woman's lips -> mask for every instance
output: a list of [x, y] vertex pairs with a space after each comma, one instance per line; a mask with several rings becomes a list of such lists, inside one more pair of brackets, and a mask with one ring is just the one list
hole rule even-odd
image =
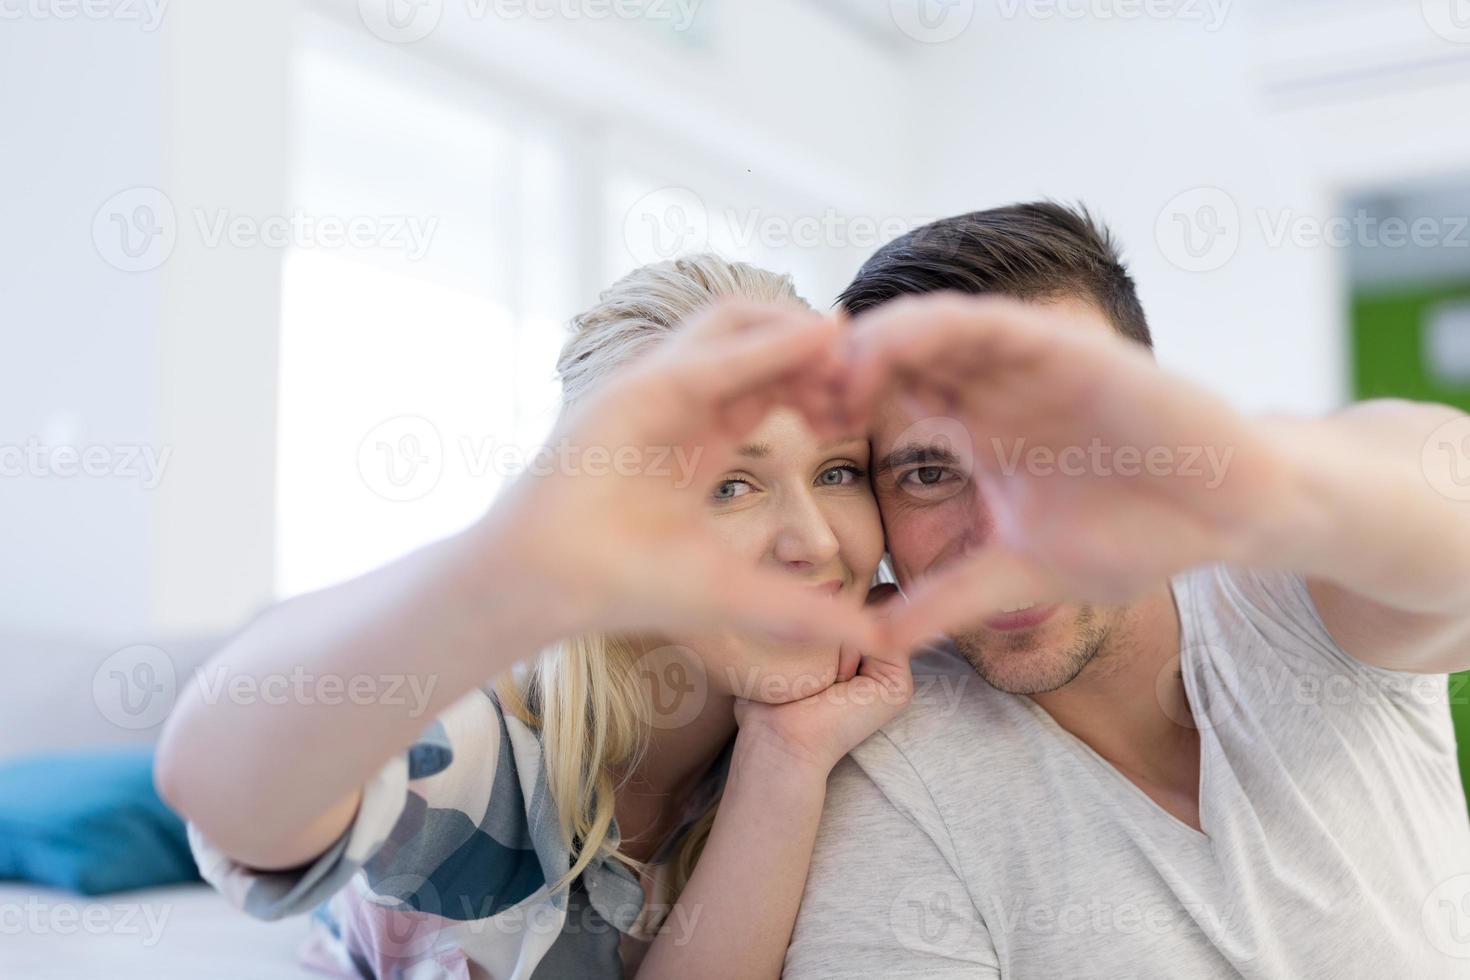
[[1032, 628], [1044, 622], [1054, 614], [1059, 604], [1054, 603], [1047, 605], [1038, 605], [1013, 612], [1001, 613], [984, 620], [984, 625], [989, 629], [1008, 631]]
[[834, 596], [840, 593], [844, 586], [844, 581], [839, 579], [812, 586], [810, 588], [817, 593], [825, 595]]

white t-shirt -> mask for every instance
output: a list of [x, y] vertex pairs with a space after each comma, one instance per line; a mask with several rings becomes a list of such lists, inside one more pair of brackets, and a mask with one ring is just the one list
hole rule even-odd
[[1201, 735], [1200, 834], [1173, 817], [1027, 697], [997, 692], [955, 656], [928, 656], [917, 661], [915, 703], [834, 769], [811, 874], [785, 966], [788, 978], [951, 977], [1125, 978], [1129, 977], [1404, 978], [1470, 977], [1470, 823], [1457, 765], [1445, 676], [1382, 671], [1352, 659], [1331, 640], [1298, 575], [1211, 567], [1176, 576], [1172, 584], [1182, 623], [1182, 672]]

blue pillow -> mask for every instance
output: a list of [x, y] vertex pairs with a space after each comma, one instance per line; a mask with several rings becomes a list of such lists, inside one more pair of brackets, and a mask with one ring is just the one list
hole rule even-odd
[[0, 764], [0, 878], [40, 883], [89, 896], [137, 888], [200, 880], [188, 846], [184, 823], [159, 799], [152, 782], [153, 750], [145, 748], [25, 758]]

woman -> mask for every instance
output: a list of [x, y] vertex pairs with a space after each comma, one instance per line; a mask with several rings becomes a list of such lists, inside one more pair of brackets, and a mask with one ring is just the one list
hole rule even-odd
[[[864, 436], [844, 431], [833, 405], [841, 363], [836, 325], [805, 308], [785, 277], [703, 255], [634, 271], [577, 320], [559, 363], [565, 406], [554, 440], [558, 467], [519, 479], [475, 527], [359, 579], [276, 606], [218, 654], [210, 675], [313, 676], [378, 697], [296, 697], [292, 703], [239, 703], [191, 689], [174, 714], [160, 746], [157, 779], [164, 796], [186, 818], [204, 876], [247, 912], [267, 919], [318, 908], [309, 955], [316, 966], [356, 975], [422, 977], [777, 977], [795, 918], [831, 766], [907, 702], [912, 687], [905, 659], [860, 657], [869, 589], [883, 549]], [[424, 706], [388, 694], [406, 688], [431, 692]]]

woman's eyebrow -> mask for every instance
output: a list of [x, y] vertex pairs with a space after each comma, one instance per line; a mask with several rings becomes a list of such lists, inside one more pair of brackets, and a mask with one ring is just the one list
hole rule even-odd
[[868, 441], [866, 434], [856, 433], [851, 433], [836, 437], [824, 443], [818, 447], [820, 451], [826, 452], [836, 448], [844, 447], [859, 442], [866, 444]]
[[[772, 451], [771, 446], [767, 443], [753, 443], [738, 447], [737, 454], [743, 458], [756, 459], [762, 459], [768, 457]], [[865, 435], [853, 434], [839, 437], [829, 441], [818, 447], [823, 452], [861, 442], [866, 444], [867, 440]]]

